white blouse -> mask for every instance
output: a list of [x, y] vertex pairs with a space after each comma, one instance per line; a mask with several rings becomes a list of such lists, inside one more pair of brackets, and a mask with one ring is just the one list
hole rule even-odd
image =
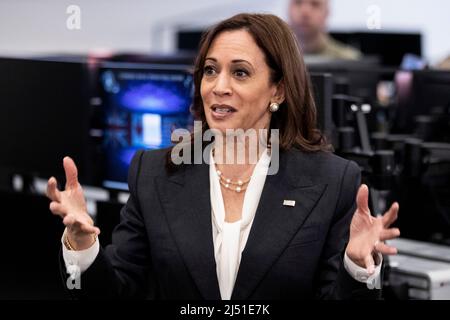
[[219, 178], [217, 174], [212, 152], [210, 158], [210, 196], [212, 211], [212, 226], [215, 258], [217, 274], [221, 296], [223, 300], [230, 300], [239, 268], [242, 252], [245, 247], [259, 202], [267, 174], [270, 162], [270, 157], [267, 152], [264, 152], [255, 167], [247, 188], [245, 192], [243, 205], [241, 219], [232, 223], [225, 222], [225, 211]]

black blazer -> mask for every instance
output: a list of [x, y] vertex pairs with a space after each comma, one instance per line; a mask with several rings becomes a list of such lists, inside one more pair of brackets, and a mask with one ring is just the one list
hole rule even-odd
[[[267, 176], [261, 198], [241, 261], [231, 299], [300, 299], [321, 298], [342, 299], [364, 297], [378, 297], [380, 290], [369, 290], [366, 285], [351, 278], [343, 266], [343, 254], [349, 235], [349, 225], [355, 209], [355, 198], [360, 181], [360, 171], [356, 164], [329, 153], [321, 152], [307, 154], [297, 150], [280, 153], [280, 169], [276, 175]], [[132, 161], [129, 172], [130, 199], [121, 211], [121, 221], [114, 232], [111, 246], [101, 250], [91, 267], [81, 275], [81, 290], [71, 290], [79, 297], [99, 298], [122, 297], [143, 297], [161, 299], [221, 299], [216, 272], [212, 234], [209, 171], [209, 165], [185, 165], [173, 174], [168, 174], [165, 169], [166, 150], [138, 151]], [[296, 200], [295, 207], [283, 206], [283, 200]]]

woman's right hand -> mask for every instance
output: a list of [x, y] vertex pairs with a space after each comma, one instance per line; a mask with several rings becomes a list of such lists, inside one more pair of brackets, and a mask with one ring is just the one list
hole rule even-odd
[[95, 227], [92, 219], [87, 212], [86, 202], [84, 196], [82, 188], [77, 179], [77, 169], [73, 160], [69, 157], [64, 157], [63, 162], [66, 178], [66, 184], [64, 192], [57, 189], [57, 180], [53, 177], [50, 178], [47, 185], [47, 197], [51, 200], [50, 209], [53, 214], [58, 215], [63, 219], [63, 223], [66, 227], [66, 235], [71, 246], [76, 250], [83, 250], [89, 248], [95, 241], [95, 236], [100, 233], [99, 228]]

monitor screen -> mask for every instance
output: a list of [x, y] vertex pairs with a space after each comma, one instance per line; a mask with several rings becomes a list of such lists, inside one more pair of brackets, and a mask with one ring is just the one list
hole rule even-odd
[[90, 111], [86, 85], [88, 77], [86, 66], [83, 62], [75, 62], [32, 59], [0, 58], [0, 147], [0, 171], [16, 174], [23, 174], [48, 178], [51, 174], [59, 177], [64, 176], [62, 165], [62, 158], [67, 155], [73, 157], [77, 164], [79, 171], [79, 179], [84, 183], [90, 183], [90, 176], [88, 148], [89, 138], [89, 121]]
[[375, 105], [378, 103], [378, 86], [381, 81], [392, 81], [397, 69], [388, 67], [381, 67], [374, 59], [364, 59], [360, 61], [348, 61], [338, 60], [333, 62], [321, 63], [307, 63], [308, 70], [312, 73], [328, 73], [332, 75], [334, 94], [346, 94], [360, 98], [365, 102]]
[[330, 140], [334, 129], [334, 125], [332, 119], [332, 108], [333, 86], [333, 78], [331, 74], [325, 73], [311, 73], [310, 77], [311, 77], [312, 90], [317, 111], [317, 124], [319, 129], [326, 135]]
[[139, 149], [158, 149], [172, 146], [171, 135], [173, 130], [179, 128], [192, 130], [193, 120], [190, 110], [193, 94], [193, 78], [189, 66], [181, 65], [164, 65], [108, 63], [101, 68], [99, 75], [104, 112], [104, 138], [103, 145], [105, 156], [105, 177], [103, 185], [108, 188], [119, 189], [127, 189], [127, 183], [128, 167], [135, 152]]
[[[433, 114], [438, 107], [449, 111], [450, 105], [450, 72], [446, 71], [430, 70], [422, 71], [401, 71], [397, 72], [395, 80], [398, 98], [398, 109], [396, 113], [396, 118], [392, 129], [396, 133], [410, 133], [414, 132], [417, 126], [414, 119], [419, 115], [428, 115]], [[443, 111], [443, 113], [448, 113], [448, 111]]]
[[376, 32], [369, 32], [364, 31], [360, 32], [330, 32], [331, 36], [336, 39], [360, 50], [365, 55], [378, 55], [381, 59], [381, 64], [385, 66], [400, 66], [401, 63], [405, 54], [413, 54], [419, 57], [422, 55], [422, 37], [420, 33]]
[[203, 29], [197, 29], [195, 30], [178, 30], [176, 35], [177, 39], [176, 38], [177, 44], [177, 48], [179, 51], [188, 52], [197, 52], [198, 50], [202, 35], [203, 34], [205, 30]]

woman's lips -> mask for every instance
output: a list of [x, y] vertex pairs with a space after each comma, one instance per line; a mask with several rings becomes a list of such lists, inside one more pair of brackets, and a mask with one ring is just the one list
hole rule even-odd
[[212, 116], [215, 120], [221, 120], [226, 119], [232, 116], [237, 111], [234, 107], [227, 105], [223, 105], [215, 104], [211, 106]]

